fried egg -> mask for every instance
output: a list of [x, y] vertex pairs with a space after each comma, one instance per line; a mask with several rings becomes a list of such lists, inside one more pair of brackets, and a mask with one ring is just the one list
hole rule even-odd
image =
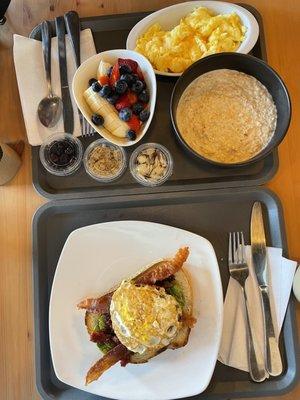
[[147, 57], [155, 69], [164, 72], [171, 72], [178, 73], [182, 72], [186, 69], [193, 63], [201, 58], [211, 54], [222, 52], [235, 52], [245, 37], [246, 28], [242, 23], [238, 15], [235, 13], [220, 15], [214, 15], [213, 12], [203, 7], [199, 7], [182, 19], [179, 24], [169, 31], [164, 31], [159, 24], [155, 24], [149, 27], [144, 34], [139, 37], [137, 41], [135, 50]]
[[110, 311], [113, 329], [121, 343], [127, 347], [131, 351], [142, 354], [148, 349], [159, 350], [169, 345], [178, 332], [182, 323], [180, 322], [182, 313], [181, 309], [174, 297], [166, 293], [164, 288], [158, 288], [149, 285], [137, 286], [133, 282], [124, 281], [114, 293], [112, 299], [110, 307]]

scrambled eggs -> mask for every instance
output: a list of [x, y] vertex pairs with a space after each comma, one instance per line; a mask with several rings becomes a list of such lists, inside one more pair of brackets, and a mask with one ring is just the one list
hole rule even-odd
[[178, 73], [182, 72], [198, 59], [211, 54], [236, 50], [244, 39], [246, 29], [243, 25], [238, 15], [234, 13], [221, 15], [215, 15], [209, 10], [203, 7], [199, 7], [185, 17], [181, 19], [180, 23], [170, 31], [164, 31], [159, 24], [152, 25], [137, 41], [135, 50], [149, 59], [155, 69], [165, 72], [174, 72]]

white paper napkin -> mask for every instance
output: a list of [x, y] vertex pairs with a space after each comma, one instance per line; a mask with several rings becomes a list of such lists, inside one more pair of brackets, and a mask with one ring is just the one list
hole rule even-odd
[[[244, 315], [244, 301], [240, 286], [236, 281], [230, 278], [224, 305], [224, 315], [223, 330], [218, 359], [223, 363], [232, 367], [246, 371], [249, 371], [247, 357], [246, 329]], [[282, 257], [282, 250], [277, 248], [269, 248], [267, 250], [268, 269], [269, 289], [272, 315], [276, 337], [278, 338], [280, 333], [289, 299], [297, 263]], [[257, 340], [260, 353], [259, 357], [263, 357], [263, 323], [260, 299], [254, 271], [251, 258], [251, 247], [246, 245], [246, 255], [250, 271], [249, 277], [247, 281], [246, 288], [250, 306], [250, 314], [253, 330], [254, 339]]]
[[[47, 95], [47, 87], [43, 60], [42, 45], [40, 41], [32, 39], [15, 34], [14, 39], [13, 54], [16, 73], [23, 115], [29, 143], [34, 146], [39, 145], [51, 134], [59, 132], [64, 132], [62, 116], [56, 126], [52, 128], [46, 128], [40, 122], [37, 115], [37, 110], [40, 100]], [[75, 61], [69, 37], [66, 34], [66, 43], [67, 65], [69, 87], [74, 113], [74, 134], [77, 136], [81, 134], [78, 114], [77, 109], [72, 92], [72, 81], [76, 68]], [[52, 38], [51, 53], [51, 68], [52, 86], [54, 94], [61, 96], [58, 54], [57, 41], [57, 37]], [[86, 29], [80, 32], [81, 63], [96, 53], [93, 37], [90, 29]]]

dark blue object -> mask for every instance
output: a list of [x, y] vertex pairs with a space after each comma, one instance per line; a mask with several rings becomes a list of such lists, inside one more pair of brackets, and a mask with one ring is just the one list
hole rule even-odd
[[112, 92], [112, 90], [110, 86], [108, 85], [104, 85], [100, 91], [100, 93], [99, 91], [101, 97], [107, 98]]
[[132, 110], [134, 114], [139, 115], [140, 113], [144, 108], [144, 106], [140, 103], [139, 102], [135, 103], [132, 107]]
[[140, 121], [144, 122], [147, 121], [150, 115], [150, 113], [148, 109], [144, 109], [144, 110], [140, 112], [139, 117]]
[[115, 91], [119, 94], [123, 94], [127, 91], [128, 87], [128, 85], [125, 80], [118, 80], [115, 85]]
[[144, 90], [140, 92], [138, 96], [138, 98], [141, 102], [146, 103], [150, 102], [149, 101], [149, 95], [148, 91]]
[[132, 91], [138, 93], [139, 93], [143, 90], [144, 86], [144, 83], [140, 80], [136, 80], [132, 85]]
[[119, 115], [120, 119], [126, 122], [127, 121], [131, 118], [132, 114], [132, 112], [130, 108], [126, 107], [127, 108], [124, 108], [120, 110]]
[[136, 139], [137, 136], [135, 131], [133, 129], [129, 129], [131, 130], [128, 130], [127, 135], [126, 135], [128, 139], [132, 140], [132, 141]]
[[99, 126], [103, 125], [104, 121], [104, 119], [102, 115], [97, 114], [93, 114], [91, 119], [94, 124], [98, 126]]

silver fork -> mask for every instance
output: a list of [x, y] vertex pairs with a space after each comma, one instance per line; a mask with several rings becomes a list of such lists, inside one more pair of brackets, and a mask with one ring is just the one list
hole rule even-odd
[[85, 137], [92, 136], [95, 132], [94, 128], [91, 126], [82, 114], [78, 108], [78, 110], [79, 117], [81, 128], [81, 133], [83, 137]]
[[243, 232], [234, 232], [229, 234], [229, 241], [228, 260], [230, 276], [237, 281], [240, 285], [244, 296], [245, 312], [246, 317], [245, 317], [247, 337], [247, 349], [249, 369], [250, 375], [253, 381], [258, 382], [264, 381], [268, 376], [265, 367], [264, 359], [258, 359], [257, 344], [254, 342], [251, 328], [249, 311], [248, 306], [248, 301], [245, 286], [249, 273], [249, 269], [246, 261], [244, 239]]

